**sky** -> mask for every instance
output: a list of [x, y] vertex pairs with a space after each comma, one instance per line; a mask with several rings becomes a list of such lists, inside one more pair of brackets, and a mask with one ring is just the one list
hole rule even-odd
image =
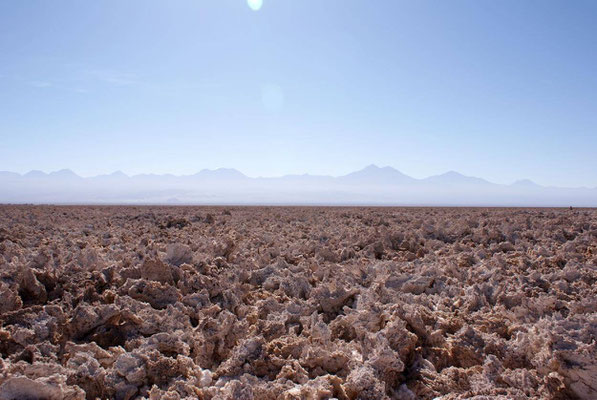
[[341, 175], [371, 164], [394, 167], [418, 179], [452, 170], [504, 184], [526, 177], [544, 185], [597, 187], [597, 2], [592, 0], [562, 1], [540, 0], [371, 1], [359, 0], [113, 0], [94, 1], [64, 0], [0, 0], [0, 169], [23, 173], [36, 168], [47, 172], [68, 167], [84, 177], [111, 172], [192, 174], [204, 168], [231, 167], [253, 177], [303, 173]]

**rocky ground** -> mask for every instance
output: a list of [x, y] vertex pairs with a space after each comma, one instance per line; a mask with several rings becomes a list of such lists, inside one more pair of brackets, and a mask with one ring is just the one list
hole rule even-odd
[[597, 210], [554, 209], [139, 207], [87, 207], [1, 206], [0, 217], [0, 399], [93, 399], [97, 398], [204, 399], [324, 399], [597, 398]]

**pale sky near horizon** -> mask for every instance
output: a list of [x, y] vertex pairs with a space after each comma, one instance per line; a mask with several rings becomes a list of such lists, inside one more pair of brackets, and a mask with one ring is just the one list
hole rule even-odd
[[275, 176], [292, 173], [342, 175], [370, 164], [387, 165], [418, 178], [453, 170], [502, 184], [526, 177], [544, 185], [597, 187], [597, 1], [511, 0], [425, 1], [303, 0], [187, 0], [126, 0], [82, 1], [0, 0], [0, 169], [23, 173], [36, 168], [47, 172], [68, 167], [84, 177], [110, 172], [191, 174], [205, 168], [231, 167], [251, 176]]

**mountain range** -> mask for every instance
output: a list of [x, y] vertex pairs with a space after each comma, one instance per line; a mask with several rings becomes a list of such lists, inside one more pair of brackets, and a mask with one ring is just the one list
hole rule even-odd
[[22, 175], [14, 172], [0, 171], [0, 203], [105, 204], [293, 204], [366, 205], [434, 205], [457, 206], [575, 206], [592, 207], [597, 206], [597, 188], [574, 188], [544, 187], [526, 179], [519, 180], [510, 185], [496, 184], [481, 178], [466, 176], [454, 171], [421, 179], [411, 177], [391, 167], [381, 167], [370, 165], [360, 170], [338, 177], [322, 175], [287, 175], [279, 177], [249, 177], [235, 169], [221, 168], [213, 170], [205, 169], [191, 175], [145, 174], [129, 176], [120, 171], [109, 174], [90, 177], [82, 177], [67, 169], [47, 173], [35, 170]]

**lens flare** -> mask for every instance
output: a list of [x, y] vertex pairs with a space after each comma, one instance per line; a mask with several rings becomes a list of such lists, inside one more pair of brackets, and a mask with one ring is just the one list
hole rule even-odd
[[254, 11], [256, 11], [260, 10], [263, 4], [263, 0], [247, 0], [247, 3], [250, 8]]

